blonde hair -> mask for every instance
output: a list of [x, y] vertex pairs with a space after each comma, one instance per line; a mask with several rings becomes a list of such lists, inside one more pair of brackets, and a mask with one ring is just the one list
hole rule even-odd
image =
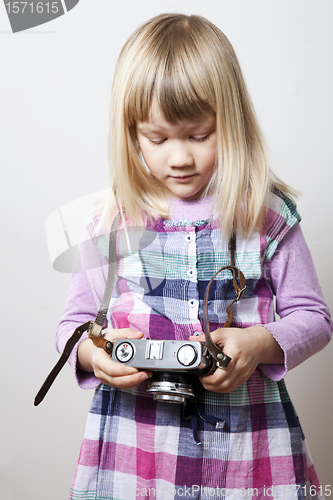
[[110, 146], [110, 158], [111, 192], [105, 207], [103, 221], [110, 220], [116, 209], [122, 208], [132, 224], [142, 224], [146, 217], [169, 216], [165, 188], [147, 171], [141, 156], [136, 136], [136, 123], [148, 120], [152, 97], [156, 100], [166, 120], [172, 123], [184, 119], [191, 119], [205, 112], [216, 115], [217, 148], [217, 164], [212, 177], [203, 195], [213, 194], [215, 216], [220, 216], [224, 236], [229, 237], [234, 224], [242, 234], [250, 234], [253, 229], [262, 227], [268, 195], [271, 188], [277, 188], [287, 195], [292, 192], [287, 186], [272, 175], [269, 168], [263, 140], [235, 52], [226, 36], [213, 24], [203, 17], [178, 14], [162, 14], [150, 20], [135, 31], [125, 44], [117, 62], [112, 90]]

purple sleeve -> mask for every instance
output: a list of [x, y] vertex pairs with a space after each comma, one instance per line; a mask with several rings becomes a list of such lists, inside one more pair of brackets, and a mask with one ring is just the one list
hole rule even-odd
[[263, 325], [268, 329], [284, 351], [284, 365], [259, 365], [265, 375], [274, 380], [281, 380], [289, 370], [295, 367], [325, 347], [330, 340], [333, 326], [328, 308], [323, 298], [311, 255], [305, 241], [299, 224], [296, 224], [288, 233], [281, 242], [271, 261], [267, 263], [266, 272], [271, 282], [272, 288], [276, 296], [276, 312], [281, 319], [275, 322]]
[[[75, 267], [77, 272], [73, 272], [70, 279], [69, 289], [63, 314], [56, 333], [56, 346], [58, 351], [62, 352], [66, 342], [71, 335], [78, 326], [90, 320], [95, 320], [104, 291], [106, 280], [108, 265], [107, 259], [103, 257], [96, 247], [87, 230], [86, 230], [82, 237]], [[86, 332], [76, 345], [69, 358], [69, 363], [73, 369], [79, 386], [85, 389], [90, 389], [95, 388], [100, 384], [100, 380], [95, 377], [93, 373], [77, 369], [77, 352], [79, 344], [84, 338], [88, 338]]]

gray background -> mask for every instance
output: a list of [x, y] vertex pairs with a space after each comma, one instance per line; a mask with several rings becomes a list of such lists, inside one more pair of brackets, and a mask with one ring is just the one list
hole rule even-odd
[[[32, 406], [35, 393], [58, 357], [54, 347], [54, 333], [64, 305], [69, 277], [53, 270], [47, 247], [44, 226], [49, 215], [63, 205], [105, 188], [107, 184], [107, 144], [109, 95], [114, 65], [121, 46], [138, 24], [163, 11], [203, 14], [219, 26], [230, 39], [238, 55], [270, 150], [272, 165], [278, 175], [304, 193], [297, 204], [303, 217], [302, 226], [314, 259], [325, 298], [333, 310], [332, 269], [332, 99], [333, 4], [331, 0], [195, 0], [114, 2], [110, 0], [83, 0], [69, 13], [49, 23], [22, 33], [11, 34], [4, 5], [0, 4], [0, 40], [1, 62], [0, 99], [2, 188], [1, 193], [2, 234], [1, 253], [1, 316], [0, 499], [66, 500], [77, 460], [87, 412], [92, 394], [78, 389], [67, 365], [40, 408]], [[333, 484], [333, 460], [332, 345], [287, 375], [287, 384], [306, 434], [322, 485]]]

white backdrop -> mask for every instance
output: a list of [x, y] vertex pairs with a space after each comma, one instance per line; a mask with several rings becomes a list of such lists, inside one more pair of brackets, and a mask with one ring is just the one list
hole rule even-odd
[[[59, 500], [67, 498], [78, 455], [86, 417], [92, 393], [77, 389], [69, 367], [65, 368], [42, 404], [37, 409], [32, 405], [35, 393], [58, 357], [54, 347], [54, 334], [66, 297], [68, 275], [53, 271], [47, 249], [44, 225], [48, 216], [62, 205], [107, 187], [107, 147], [109, 95], [114, 65], [120, 49], [129, 35], [140, 23], [161, 12], [199, 13], [210, 19], [226, 33], [238, 54], [271, 154], [272, 165], [279, 176], [302, 192], [298, 205], [303, 218], [302, 226], [314, 259], [324, 295], [333, 310], [332, 273], [332, 174], [333, 2], [329, 0], [181, 0], [174, 1], [148, 0], [121, 2], [109, 0], [81, 0], [73, 10], [52, 22], [24, 32], [12, 34], [3, 2], [0, 6], [0, 44], [1, 60], [0, 99], [2, 192], [1, 197], [2, 232], [1, 255], [1, 317], [0, 498], [8, 500]], [[308, 440], [321, 484], [333, 484], [333, 459], [332, 344], [289, 374], [287, 383]]]

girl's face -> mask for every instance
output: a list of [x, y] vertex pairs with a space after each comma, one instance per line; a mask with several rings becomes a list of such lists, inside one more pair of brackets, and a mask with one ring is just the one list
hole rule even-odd
[[201, 193], [209, 181], [215, 168], [217, 146], [216, 133], [216, 121], [214, 116], [209, 113], [201, 115], [193, 119], [187, 119], [172, 123], [166, 121], [156, 102], [153, 103], [148, 121], [138, 123], [136, 129], [139, 146], [144, 159], [152, 175], [165, 186], [168, 191], [174, 196], [181, 199], [192, 197], [199, 197]]

